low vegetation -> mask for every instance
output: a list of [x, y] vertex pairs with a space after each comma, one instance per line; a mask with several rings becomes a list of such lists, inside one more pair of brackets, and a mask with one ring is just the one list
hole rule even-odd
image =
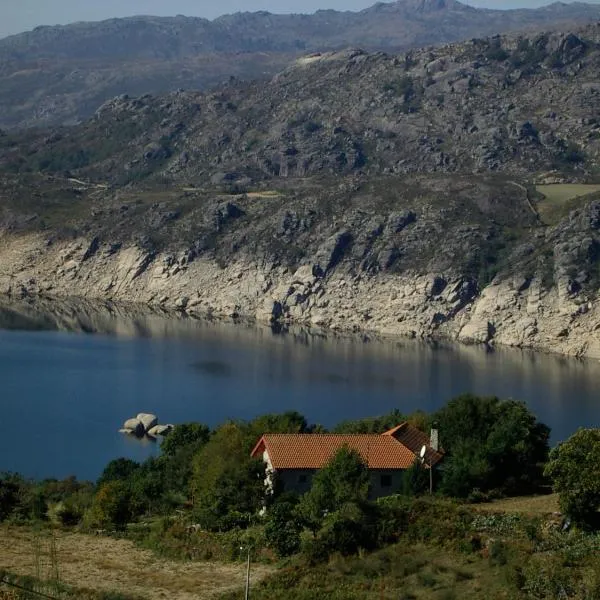
[[[0, 480], [0, 519], [12, 527], [24, 524], [71, 539], [96, 531], [100, 540], [141, 546], [168, 560], [176, 559], [211, 565], [241, 564], [249, 551], [260, 577], [253, 582], [253, 597], [266, 599], [441, 598], [478, 598], [484, 592], [494, 598], [599, 598], [600, 564], [594, 553], [600, 549], [600, 536], [596, 531], [600, 492], [595, 475], [600, 465], [598, 430], [581, 430], [549, 453], [548, 430], [520, 402], [464, 395], [452, 400], [437, 413], [404, 416], [399, 413], [339, 424], [336, 431], [380, 433], [406, 419], [427, 431], [433, 423], [439, 428], [441, 443], [445, 451], [444, 468], [435, 473], [435, 495], [428, 495], [428, 477], [419, 462], [406, 472], [401, 494], [373, 500], [369, 495], [369, 471], [358, 453], [343, 447], [314, 478], [311, 490], [302, 496], [276, 490], [264, 512], [264, 464], [250, 458], [250, 451], [262, 433], [308, 433], [325, 431], [296, 412], [260, 417], [249, 422], [230, 421], [212, 431], [197, 422], [178, 426], [163, 443], [161, 456], [139, 464], [124, 458], [110, 462], [95, 485], [74, 480], [33, 482], [7, 473]], [[223, 599], [235, 599], [241, 581], [227, 588], [219, 587]], [[558, 495], [547, 495], [551, 484]], [[501, 498], [530, 493], [522, 498]], [[557, 498], [564, 517], [557, 513]]]

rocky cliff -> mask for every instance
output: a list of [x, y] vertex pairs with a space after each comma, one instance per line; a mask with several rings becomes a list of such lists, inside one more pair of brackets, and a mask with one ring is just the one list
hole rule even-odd
[[104, 105], [90, 121], [74, 128], [0, 136], [0, 292], [16, 296], [70, 296], [140, 302], [192, 314], [241, 315], [282, 325], [290, 321], [346, 330], [456, 339], [467, 342], [508, 344], [600, 358], [600, 186], [595, 185], [599, 151], [597, 75], [600, 59], [598, 27], [572, 33], [489, 39], [396, 56], [350, 51], [307, 56], [266, 84], [230, 84], [210, 93], [178, 93], [162, 97], [118, 98]]

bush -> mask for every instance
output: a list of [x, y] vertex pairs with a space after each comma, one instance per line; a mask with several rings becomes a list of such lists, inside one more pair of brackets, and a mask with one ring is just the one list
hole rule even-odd
[[284, 501], [275, 503], [268, 509], [265, 527], [265, 536], [267, 545], [275, 551], [278, 556], [283, 557], [295, 554], [300, 548], [301, 540], [300, 535], [303, 528], [300, 520], [295, 513], [295, 506], [294, 502]]
[[554, 490], [558, 493], [561, 510], [572, 517], [577, 522], [588, 526], [596, 523], [598, 516], [597, 512], [600, 507], [600, 478], [598, 474], [600, 470], [600, 429], [580, 429], [564, 443], [560, 444], [552, 451], [545, 472], [552, 480]]
[[410, 468], [403, 473], [402, 480], [402, 494], [410, 496], [417, 496], [429, 491], [430, 479], [429, 469], [425, 468], [421, 461], [417, 457]]
[[347, 447], [343, 447], [334, 456], [313, 478], [311, 490], [301, 498], [298, 508], [298, 513], [308, 528], [315, 532], [322, 526], [325, 516], [338, 510], [347, 503], [364, 504], [368, 499], [370, 484], [370, 478], [367, 466], [358, 452]]
[[20, 495], [23, 482], [18, 476], [9, 474], [3, 474], [0, 478], [0, 521], [6, 520], [13, 512], [19, 504]]
[[108, 482], [119, 481], [127, 482], [131, 480], [136, 473], [140, 470], [140, 464], [132, 460], [124, 458], [120, 458], [111, 461], [107, 464], [97, 482], [97, 485], [100, 487]]
[[104, 527], [114, 527], [117, 529], [124, 529], [126, 524], [133, 518], [131, 490], [126, 484], [120, 481], [113, 481], [104, 484], [100, 487], [94, 498], [92, 506], [90, 510], [90, 524], [95, 526]]

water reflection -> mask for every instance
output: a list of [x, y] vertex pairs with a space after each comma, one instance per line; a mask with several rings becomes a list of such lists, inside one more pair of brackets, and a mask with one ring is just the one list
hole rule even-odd
[[494, 351], [439, 342], [427, 343], [402, 339], [351, 338], [303, 329], [275, 331], [245, 323], [226, 323], [150, 312], [137, 307], [79, 302], [38, 302], [27, 304], [0, 304], [0, 389], [5, 434], [0, 439], [0, 469], [20, 470], [34, 476], [96, 476], [107, 461], [120, 455], [140, 459], [158, 450], [155, 445], [145, 447], [115, 432], [127, 416], [142, 411], [157, 413], [162, 422], [203, 421], [213, 426], [227, 418], [250, 418], [261, 413], [294, 409], [304, 413], [310, 421], [330, 426], [339, 421], [382, 413], [397, 408], [404, 412], [435, 410], [453, 396], [466, 392], [524, 399], [541, 419], [552, 427], [554, 440], [564, 439], [580, 426], [598, 426], [599, 417], [597, 389], [600, 363], [502, 348]]

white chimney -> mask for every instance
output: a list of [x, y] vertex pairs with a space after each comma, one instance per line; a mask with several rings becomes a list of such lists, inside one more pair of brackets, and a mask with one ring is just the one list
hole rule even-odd
[[430, 441], [430, 446], [434, 451], [438, 451], [439, 449], [439, 433], [438, 429], [431, 428]]

